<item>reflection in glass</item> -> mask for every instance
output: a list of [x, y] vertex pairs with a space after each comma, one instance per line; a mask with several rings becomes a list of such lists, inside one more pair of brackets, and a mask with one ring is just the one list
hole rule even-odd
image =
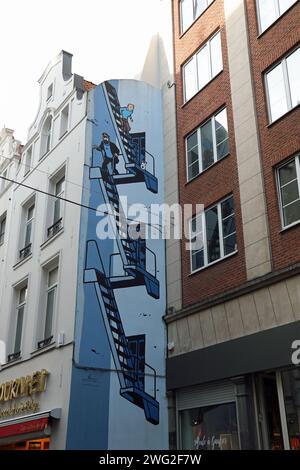
[[292, 107], [294, 107], [300, 104], [300, 47], [296, 51], [287, 58], [287, 66], [289, 79], [290, 91], [291, 95]]
[[284, 398], [288, 430], [290, 446], [291, 450], [300, 450], [300, 369], [293, 369], [295, 370], [286, 371], [282, 373], [282, 377]]
[[269, 100], [271, 115], [271, 121], [274, 121], [287, 112], [288, 108], [287, 103], [285, 87], [282, 64], [281, 63], [277, 66], [267, 74], [267, 79], [269, 96]]
[[205, 215], [206, 221], [206, 231], [207, 241], [208, 261], [209, 263], [214, 261], [220, 258], [220, 245], [219, 232], [218, 213], [217, 206], [206, 211]]
[[186, 410], [180, 412], [181, 442], [182, 449], [187, 450], [239, 450], [238, 429], [235, 403], [227, 403]]

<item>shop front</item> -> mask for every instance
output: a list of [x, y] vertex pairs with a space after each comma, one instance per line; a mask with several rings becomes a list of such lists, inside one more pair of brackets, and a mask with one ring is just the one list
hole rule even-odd
[[176, 429], [177, 448], [187, 450], [226, 450], [249, 449], [276, 450], [300, 450], [300, 368], [291, 364], [291, 345], [300, 329], [300, 324], [298, 323], [277, 328], [181, 355], [168, 360], [167, 378], [168, 388], [175, 399]]
[[52, 427], [56, 425], [61, 416], [61, 408], [56, 408], [40, 411], [42, 395], [46, 392], [49, 373], [45, 368], [28, 375], [11, 379], [0, 384], [0, 450], [47, 450], [50, 448]]

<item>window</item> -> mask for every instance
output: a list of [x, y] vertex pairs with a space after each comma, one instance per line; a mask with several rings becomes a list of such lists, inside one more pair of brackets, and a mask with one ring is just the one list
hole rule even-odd
[[181, 0], [180, 4], [181, 26], [181, 31], [182, 33], [187, 30], [192, 23], [203, 13], [212, 2], [214, 0]]
[[47, 102], [53, 95], [53, 83], [51, 83], [48, 88], [47, 91]]
[[68, 130], [69, 112], [69, 105], [68, 105], [62, 110], [61, 114], [60, 131], [60, 137], [62, 137]]
[[8, 171], [7, 169], [3, 172], [2, 177], [0, 183], [0, 193], [4, 191], [7, 186], [8, 181], [4, 178], [7, 178], [8, 176]]
[[299, 72], [300, 68], [300, 48], [299, 48], [285, 58], [269, 72], [266, 75], [266, 80], [268, 96], [270, 121], [273, 122], [290, 110], [300, 104], [300, 76]]
[[25, 155], [25, 163], [24, 176], [30, 172], [32, 164], [32, 155], [33, 151], [32, 146], [28, 148]]
[[233, 196], [230, 196], [218, 204], [193, 217], [190, 222], [190, 250], [191, 272], [194, 272], [237, 251], [236, 229], [235, 222], [235, 217], [233, 201]]
[[42, 129], [41, 138], [41, 148], [40, 157], [42, 157], [47, 154], [50, 150], [51, 146], [51, 141], [52, 121], [52, 116], [48, 116], [48, 117], [45, 121]]
[[189, 181], [216, 162], [229, 154], [228, 130], [227, 117], [227, 112], [225, 108], [215, 115], [208, 121], [186, 138], [187, 179]]
[[6, 225], [6, 212], [5, 214], [1, 216], [0, 221], [0, 247], [3, 243], [4, 244], [5, 231]]
[[27, 281], [24, 286], [16, 289], [17, 301], [16, 309], [15, 328], [13, 346], [13, 353], [9, 355], [9, 361], [20, 357], [21, 353], [21, 349], [22, 335], [24, 318], [26, 302], [27, 298]]
[[59, 176], [56, 177], [52, 182], [53, 192], [57, 198], [51, 198], [52, 210], [52, 219], [50, 220], [51, 224], [47, 231], [47, 238], [51, 238], [53, 236], [62, 228], [63, 222], [63, 201], [60, 199], [64, 197], [65, 187], [65, 176], [60, 172]]
[[264, 31], [273, 23], [298, 0], [257, 0], [257, 5], [260, 28], [260, 32]]
[[277, 170], [280, 201], [282, 222], [283, 227], [287, 227], [295, 223], [300, 221], [300, 167], [299, 156], [298, 156], [282, 166]]
[[185, 450], [239, 450], [239, 445], [238, 426], [237, 422], [236, 403], [225, 403], [211, 406], [207, 406], [180, 411], [179, 415], [181, 440], [181, 448]]
[[215, 36], [210, 39], [183, 67], [184, 89], [184, 100], [187, 101], [199, 91], [223, 69], [221, 42], [221, 36], [219, 31]]
[[32, 240], [33, 224], [34, 218], [35, 204], [33, 201], [33, 203], [26, 207], [25, 210], [25, 228], [24, 237], [23, 248], [20, 250], [19, 254], [20, 260], [22, 260], [29, 256], [32, 252]]
[[55, 306], [56, 298], [57, 287], [58, 277], [58, 265], [47, 272], [46, 300], [45, 321], [44, 325], [44, 329], [43, 340], [47, 340], [52, 339], [53, 333], [53, 322]]

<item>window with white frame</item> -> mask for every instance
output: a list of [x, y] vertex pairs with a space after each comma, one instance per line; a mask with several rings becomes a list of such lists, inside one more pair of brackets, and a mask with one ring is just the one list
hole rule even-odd
[[218, 161], [229, 154], [228, 128], [226, 107], [216, 114], [186, 138], [186, 152], [187, 174], [187, 180], [189, 181]]
[[35, 208], [35, 201], [33, 200], [23, 208], [24, 214], [24, 230], [23, 241], [21, 249], [19, 253], [19, 257], [21, 261], [22, 260], [29, 256], [32, 252], [32, 240], [33, 228]]
[[3, 243], [4, 244], [5, 233], [6, 225], [6, 213], [5, 213], [1, 216], [0, 221], [0, 247]]
[[32, 166], [32, 162], [33, 146], [30, 146], [26, 151], [25, 155], [24, 172], [24, 176], [30, 172]]
[[233, 197], [232, 195], [219, 203], [192, 218], [190, 222], [190, 254], [191, 272], [194, 272], [230, 255], [237, 251], [237, 241]]
[[299, 155], [293, 159], [278, 168], [277, 172], [281, 212], [282, 223], [283, 227], [287, 227], [295, 223], [300, 221], [300, 168]]
[[295, 107], [300, 104], [300, 47], [286, 57], [281, 60], [276, 66], [266, 73], [266, 83], [268, 96], [269, 114], [270, 122], [274, 121]]
[[22, 335], [23, 331], [23, 327], [27, 297], [27, 280], [26, 283], [23, 283], [22, 286], [15, 288], [16, 298], [16, 305], [14, 325], [13, 345], [12, 352], [9, 356], [9, 360], [15, 359], [19, 357], [21, 353]]
[[294, 4], [298, 1], [296, 0], [257, 0], [257, 10], [259, 22], [260, 30], [261, 33], [267, 29], [273, 23]]
[[50, 208], [49, 206], [50, 218], [48, 225], [47, 234], [47, 238], [53, 237], [56, 233], [60, 231], [63, 225], [63, 217], [64, 201], [61, 199], [64, 198], [65, 188], [65, 169], [63, 169], [53, 178], [52, 178], [50, 186], [52, 194], [56, 196], [50, 198], [49, 202]]
[[53, 95], [53, 83], [52, 83], [48, 86], [47, 93], [47, 97], [46, 99], [47, 101], [50, 100], [50, 99]]
[[49, 340], [53, 335], [53, 327], [54, 315], [56, 302], [58, 279], [58, 266], [55, 266], [47, 271], [47, 280], [45, 296], [45, 316], [43, 336], [43, 340]]
[[68, 131], [69, 119], [69, 105], [68, 105], [62, 110], [61, 114], [60, 129], [60, 137], [61, 137]]
[[41, 158], [47, 154], [50, 150], [51, 146], [51, 142], [52, 124], [52, 116], [48, 116], [43, 125], [41, 135], [41, 141], [40, 158]]
[[184, 101], [186, 102], [196, 94], [200, 90], [220, 72], [222, 71], [223, 67], [221, 40], [221, 34], [219, 31], [183, 66], [184, 96]]
[[208, 7], [214, 0], [180, 0], [180, 7], [181, 29], [181, 33], [185, 32], [189, 27]]

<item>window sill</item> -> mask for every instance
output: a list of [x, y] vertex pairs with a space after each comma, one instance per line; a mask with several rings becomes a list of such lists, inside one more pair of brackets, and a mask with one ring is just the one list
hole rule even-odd
[[258, 40], [262, 37], [274, 26], [292, 9], [297, 3], [296, 1], [294, 4], [293, 4], [283, 13], [272, 23], [263, 31], [259, 33], [259, 34], [257, 37]]
[[24, 264], [31, 259], [32, 259], [33, 255], [32, 252], [31, 254], [24, 259], [23, 259], [19, 261], [13, 266], [13, 270], [15, 270]]
[[8, 368], [20, 363], [23, 361], [21, 356], [20, 358], [19, 356], [19, 358], [5, 363], [1, 366], [0, 370], [8, 369]]
[[224, 69], [223, 69], [208, 82], [190, 98], [186, 101], [180, 106], [181, 109], [185, 108], [193, 99], [201, 93], [217, 78], [223, 73]]
[[238, 254], [238, 250], [237, 250], [225, 256], [224, 257], [217, 260], [211, 263], [196, 270], [188, 274], [189, 277], [194, 275], [217, 264], [228, 259], [233, 256], [237, 255]]
[[282, 120], [288, 115], [296, 110], [300, 108], [300, 103], [294, 107], [289, 110], [281, 116], [274, 121], [273, 121], [266, 126], [267, 128], [271, 128], [274, 124], [276, 124], [281, 120]]
[[56, 234], [46, 240], [45, 241], [40, 247], [41, 251], [42, 250], [45, 248], [52, 242], [61, 235], [64, 231], [64, 227], [62, 227]]
[[31, 357], [34, 357], [47, 352], [56, 348], [56, 342], [54, 341], [48, 345], [35, 350], [30, 353]]
[[300, 225], [300, 220], [297, 221], [287, 226], [282, 228], [280, 231], [280, 233], [284, 233], [283, 234], [289, 230], [294, 229], [292, 228], [299, 227]]
[[185, 182], [185, 186], [187, 186], [201, 176], [221, 162], [227, 157], [230, 156], [230, 152], [228, 152], [228, 153], [208, 167], [200, 173], [199, 173], [195, 176], [189, 180]]

